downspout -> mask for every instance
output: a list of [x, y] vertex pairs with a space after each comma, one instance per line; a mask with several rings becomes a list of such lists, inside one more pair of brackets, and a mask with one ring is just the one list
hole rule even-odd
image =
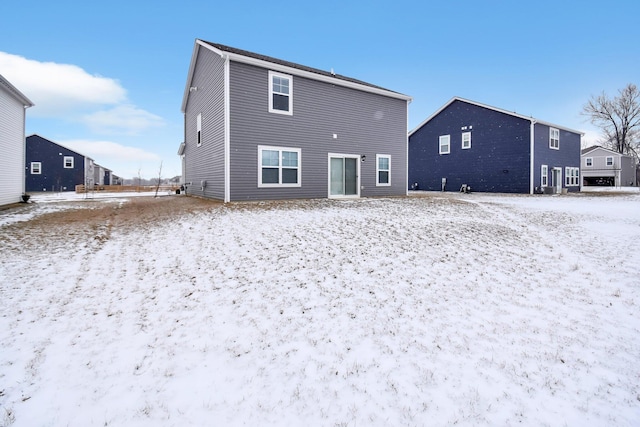
[[22, 140], [23, 142], [22, 147], [23, 155], [22, 160], [21, 194], [26, 194], [26, 171], [28, 166], [26, 161], [27, 159], [26, 152], [27, 154], [26, 145], [26, 111], [29, 106], [24, 106], [23, 111], [23, 123]]
[[224, 135], [224, 202], [226, 203], [230, 201], [230, 59], [228, 54], [224, 56]]
[[535, 142], [535, 127], [536, 119], [530, 119], [530, 178], [530, 185], [529, 194], [534, 194], [534, 180], [535, 174], [534, 176], [535, 158], [534, 154]]

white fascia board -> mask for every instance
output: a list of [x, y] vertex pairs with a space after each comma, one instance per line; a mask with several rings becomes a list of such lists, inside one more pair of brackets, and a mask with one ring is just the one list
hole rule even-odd
[[31, 101], [21, 92], [0, 74], [0, 84], [6, 87], [6, 91], [12, 96], [18, 100], [26, 108], [33, 107], [34, 105], [32, 101]]
[[235, 53], [222, 51], [198, 40], [197, 43], [216, 53], [222, 57], [229, 57], [230, 60], [256, 66], [267, 69], [307, 78], [336, 85], [385, 96], [412, 102], [412, 98], [406, 95], [390, 91], [343, 80], [333, 77], [326, 76], [308, 71], [286, 66], [263, 60], [249, 57]]
[[491, 110], [526, 120], [530, 121], [532, 124], [539, 123], [543, 125], [560, 129], [584, 136], [584, 133], [573, 129], [540, 120], [510, 111], [477, 102], [459, 97], [453, 97], [453, 98], [422, 122], [409, 133], [410, 136], [418, 130], [455, 101], [459, 101]]
[[196, 41], [193, 51], [191, 59], [184, 92], [183, 97], [181, 108], [181, 112], [185, 114], [188, 99], [190, 92], [191, 83], [193, 78], [193, 75], [195, 68], [196, 59], [198, 54], [199, 48], [202, 44]]

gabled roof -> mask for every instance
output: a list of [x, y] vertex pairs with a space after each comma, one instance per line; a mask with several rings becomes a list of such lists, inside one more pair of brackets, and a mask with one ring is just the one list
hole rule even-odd
[[285, 72], [287, 73], [351, 88], [383, 95], [404, 100], [411, 102], [412, 98], [406, 95], [393, 91], [359, 80], [331, 72], [318, 69], [260, 54], [198, 39], [196, 39], [183, 99], [181, 111], [185, 111], [195, 67], [195, 62], [200, 47], [203, 47], [217, 54], [222, 57], [227, 57], [231, 60], [258, 66], [272, 70]]
[[613, 150], [600, 146], [595, 145], [581, 150], [581, 155], [585, 155], [590, 153], [596, 150], [603, 150], [610, 153], [614, 155], [629, 157], [634, 157], [629, 155], [617, 152]]
[[31, 101], [0, 74], [0, 86], [4, 87], [8, 93], [9, 93], [22, 103], [24, 107], [30, 107], [34, 106], [33, 102]]
[[76, 151], [59, 143], [52, 141], [37, 134], [33, 134], [28, 136], [27, 135], [26, 140], [27, 140], [32, 137], [37, 137], [41, 139], [50, 143], [58, 146], [74, 153], [87, 159], [93, 160], [92, 158]]
[[453, 97], [453, 98], [422, 122], [408, 134], [410, 136], [430, 121], [455, 101], [458, 101], [495, 111], [515, 117], [527, 120], [533, 123], [539, 123], [548, 126], [560, 129], [581, 135], [585, 134], [582, 132], [548, 122], [543, 121], [532, 117], [522, 115], [517, 113], [469, 100], [459, 97]]

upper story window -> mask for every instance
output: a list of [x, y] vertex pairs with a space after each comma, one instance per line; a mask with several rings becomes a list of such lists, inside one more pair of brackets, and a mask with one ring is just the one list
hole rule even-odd
[[71, 156], [64, 156], [64, 158], [63, 162], [64, 168], [73, 168], [74, 166], [74, 158]]
[[258, 187], [301, 187], [301, 170], [300, 165], [301, 153], [301, 149], [297, 148], [271, 147], [267, 146], [258, 146]]
[[449, 154], [450, 152], [450, 135], [441, 135], [439, 138], [439, 154]]
[[41, 174], [41, 162], [31, 162], [31, 174]]
[[559, 149], [559, 130], [554, 128], [550, 128], [549, 131], [549, 147], [553, 149]]
[[202, 134], [201, 136], [202, 130], [202, 113], [199, 113], [197, 117], [197, 145], [198, 147], [201, 146], [202, 140]]
[[607, 156], [606, 159], [606, 166], [613, 166], [614, 162], [613, 161], [613, 157], [611, 156]]
[[589, 158], [585, 158], [585, 166], [588, 167], [592, 167], [593, 165], [593, 158], [591, 157], [587, 157]]
[[376, 173], [377, 177], [376, 186], [390, 186], [390, 164], [391, 156], [387, 155], [382, 155], [378, 154], [376, 157]]
[[470, 149], [471, 147], [471, 132], [463, 132], [462, 135], [462, 149]]
[[271, 71], [269, 73], [269, 112], [289, 115], [293, 115], [292, 104], [292, 100], [293, 80], [292, 76]]

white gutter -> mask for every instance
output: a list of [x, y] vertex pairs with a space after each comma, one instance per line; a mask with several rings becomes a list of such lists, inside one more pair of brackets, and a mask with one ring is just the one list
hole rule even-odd
[[230, 60], [229, 55], [224, 55], [224, 114], [224, 202], [226, 203], [230, 201]]

